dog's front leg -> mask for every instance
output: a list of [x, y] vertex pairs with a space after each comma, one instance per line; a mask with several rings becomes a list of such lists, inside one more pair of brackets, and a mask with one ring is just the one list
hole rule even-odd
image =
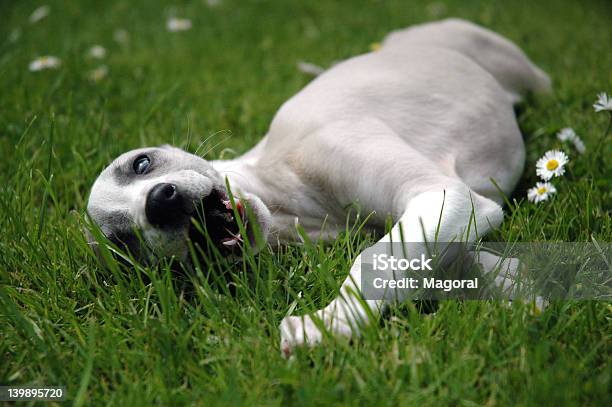
[[281, 337], [281, 350], [284, 356], [288, 357], [295, 346], [308, 345], [314, 345], [320, 342], [323, 336], [323, 330], [334, 336], [350, 337], [359, 333], [361, 328], [372, 320], [377, 318], [384, 306], [384, 302], [377, 300], [364, 300], [361, 296], [361, 255], [359, 255], [351, 268], [349, 275], [341, 286], [339, 295], [326, 307], [310, 315], [298, 316], [291, 316], [284, 318], [280, 325]]
[[[380, 242], [406, 242], [406, 250], [411, 251], [409, 243], [420, 242], [431, 242], [474, 241], [477, 236], [486, 234], [491, 228], [500, 225], [503, 216], [501, 207], [492, 201], [470, 190], [459, 183], [450, 187], [422, 193], [409, 200], [404, 212], [389, 234], [385, 235]], [[351, 337], [359, 334], [362, 328], [378, 317], [387, 304], [381, 300], [368, 300], [361, 297], [361, 254], [353, 265], [349, 275], [341, 287], [339, 296], [326, 307], [312, 314], [303, 316], [291, 316], [284, 318], [280, 325], [281, 337], [281, 351], [285, 357], [290, 355], [294, 347], [304, 345], [312, 346], [320, 342], [325, 332], [333, 336]]]

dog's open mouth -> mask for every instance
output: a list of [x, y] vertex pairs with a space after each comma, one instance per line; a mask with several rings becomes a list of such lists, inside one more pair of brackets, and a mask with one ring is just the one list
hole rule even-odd
[[230, 199], [223, 190], [214, 189], [211, 193], [200, 201], [196, 206], [192, 216], [191, 223], [189, 229], [189, 237], [193, 244], [198, 246], [206, 253], [209, 244], [213, 244], [218, 249], [222, 255], [228, 255], [233, 253], [239, 249], [244, 241], [243, 237], [241, 233], [238, 221], [235, 216], [235, 212], [237, 212], [244, 227], [243, 230], [246, 230], [248, 220], [245, 215], [245, 210], [243, 205], [238, 199], [234, 199], [236, 210], [234, 211]]

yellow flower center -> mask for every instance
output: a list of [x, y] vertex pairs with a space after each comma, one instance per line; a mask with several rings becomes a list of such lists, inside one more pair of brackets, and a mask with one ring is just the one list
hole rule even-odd
[[551, 171], [554, 170], [559, 167], [559, 164], [557, 160], [553, 159], [552, 159], [548, 161], [546, 165], [547, 170]]
[[540, 187], [537, 191], [538, 195], [540, 195], [544, 194], [547, 190], [545, 187]]

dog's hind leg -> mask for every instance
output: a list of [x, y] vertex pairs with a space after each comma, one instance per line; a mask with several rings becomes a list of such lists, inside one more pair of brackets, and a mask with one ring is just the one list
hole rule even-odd
[[550, 80], [546, 74], [534, 64], [530, 60], [521, 49], [509, 40], [498, 34], [485, 28], [461, 19], [452, 18], [446, 20], [418, 25], [390, 33], [385, 39], [382, 48], [399, 52], [403, 49], [412, 45], [420, 46], [439, 47], [456, 51], [470, 58], [491, 74], [509, 94], [514, 102], [518, 102], [525, 91], [546, 92], [550, 90]]
[[[494, 202], [472, 191], [458, 181], [405, 200], [407, 204], [402, 215], [390, 232], [382, 238], [380, 242], [404, 242], [407, 257], [418, 244], [411, 246], [410, 243], [433, 242], [473, 241], [501, 223], [503, 215], [501, 207]], [[362, 328], [376, 318], [389, 303], [382, 300], [363, 299], [361, 283], [361, 254], [352, 266], [350, 274], [341, 287], [339, 296], [326, 307], [310, 315], [285, 317], [280, 325], [281, 335], [281, 348], [283, 355], [289, 356], [295, 346], [316, 344], [322, 340], [325, 331], [333, 336], [351, 337], [359, 334]]]
[[[531, 303], [533, 307], [532, 311], [538, 313], [543, 311], [549, 302], [535, 292], [530, 293], [533, 282], [528, 276], [524, 275], [526, 265], [522, 263], [520, 258], [510, 257], [489, 252], [486, 248], [470, 252], [473, 261], [481, 266], [483, 274], [489, 277], [493, 285], [498, 292], [489, 298], [497, 298], [507, 300], [508, 305], [516, 300]], [[487, 296], [488, 287], [483, 287]]]

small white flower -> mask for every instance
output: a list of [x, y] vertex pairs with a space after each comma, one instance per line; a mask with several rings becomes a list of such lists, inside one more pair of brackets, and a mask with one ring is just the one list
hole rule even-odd
[[582, 154], [586, 151], [586, 147], [583, 141], [577, 136], [573, 141], [574, 146], [578, 152], [578, 153]]
[[560, 141], [565, 142], [571, 142], [579, 153], [582, 154], [585, 152], [586, 148], [584, 143], [581, 139], [575, 132], [572, 128], [563, 128], [557, 133], [557, 137]]
[[103, 46], [99, 45], [95, 45], [90, 48], [88, 52], [88, 56], [95, 59], [101, 59], [105, 58], [107, 52], [105, 48]]
[[563, 142], [568, 141], [573, 141], [577, 136], [575, 132], [572, 128], [562, 128], [557, 134], [557, 138], [561, 141]]
[[547, 182], [537, 182], [535, 187], [530, 188], [527, 193], [528, 200], [535, 203], [538, 203], [549, 199], [552, 194], [556, 193], [556, 189], [551, 183]]
[[315, 64], [303, 61], [299, 61], [298, 60], [297, 65], [298, 70], [304, 73], [311, 75], [317, 76], [324, 72], [324, 68], [321, 67]]
[[35, 9], [32, 13], [29, 18], [30, 23], [33, 24], [38, 22], [45, 18], [49, 15], [50, 11], [50, 7], [48, 5], [44, 5]]
[[596, 102], [593, 106], [593, 107], [596, 112], [604, 111], [612, 111], [612, 98], [610, 98], [605, 92], [601, 92], [603, 93], [598, 94], [598, 98]]
[[129, 36], [128, 32], [124, 29], [118, 29], [114, 31], [113, 36], [114, 40], [118, 43], [122, 45], [126, 44], [129, 40]]
[[447, 12], [447, 8], [446, 5], [440, 2], [434, 2], [427, 5], [426, 10], [429, 15], [435, 18], [439, 18]]
[[46, 69], [54, 69], [58, 68], [61, 64], [61, 60], [54, 56], [42, 56], [30, 62], [29, 66], [29, 70], [33, 72], [40, 71]]
[[536, 164], [536, 172], [538, 176], [544, 180], [548, 180], [555, 176], [560, 176], [564, 174], [564, 167], [569, 160], [567, 156], [564, 152], [556, 150], [552, 150], [545, 153], [543, 157], [538, 160]]
[[192, 25], [192, 24], [191, 20], [187, 19], [183, 19], [175, 18], [174, 17], [167, 20], [167, 29], [172, 32], [185, 31], [191, 29]]
[[108, 69], [106, 65], [102, 65], [97, 68], [90, 71], [88, 75], [89, 79], [94, 82], [98, 82], [106, 77], [108, 73]]
[[8, 38], [9, 42], [14, 43], [18, 41], [20, 39], [21, 35], [21, 30], [18, 28], [16, 28], [12, 30]]

